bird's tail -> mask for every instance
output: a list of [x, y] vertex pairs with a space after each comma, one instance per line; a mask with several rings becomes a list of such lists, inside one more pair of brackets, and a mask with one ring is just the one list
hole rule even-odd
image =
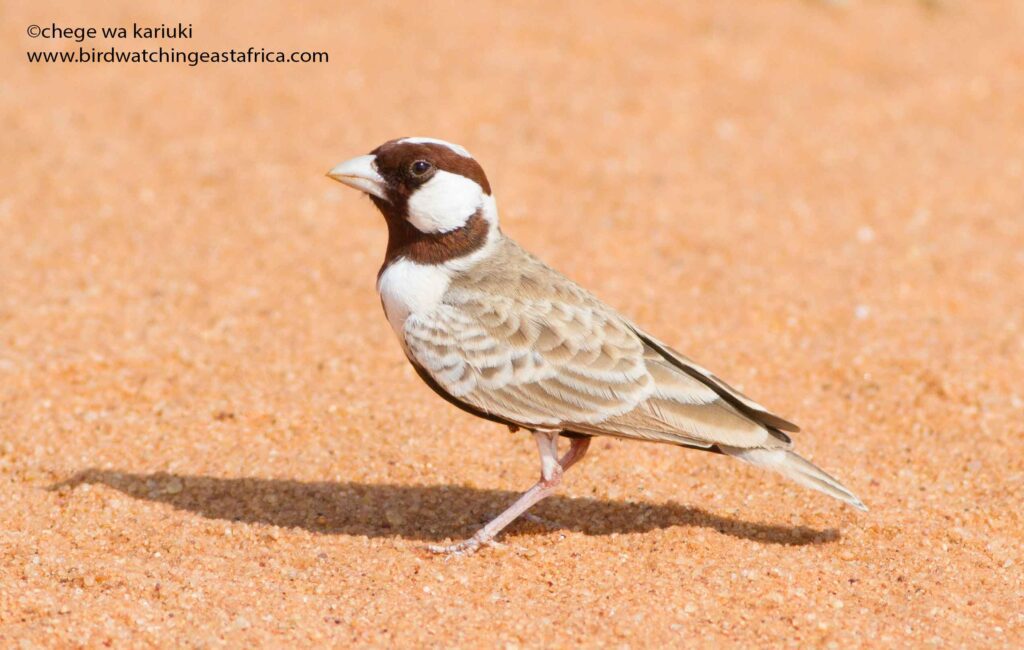
[[775, 471], [804, 486], [818, 491], [845, 502], [863, 511], [868, 509], [861, 500], [844, 486], [839, 481], [796, 453], [785, 449], [748, 449], [720, 446], [723, 452], [756, 466]]

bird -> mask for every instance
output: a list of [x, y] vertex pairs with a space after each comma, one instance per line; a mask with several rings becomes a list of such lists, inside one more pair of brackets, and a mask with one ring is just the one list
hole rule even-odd
[[[863, 502], [833, 477], [795, 452], [790, 434], [800, 429], [737, 390], [701, 365], [677, 351], [520, 246], [500, 229], [496, 201], [484, 170], [465, 147], [429, 136], [397, 138], [331, 168], [327, 176], [366, 194], [384, 217], [389, 237], [376, 283], [386, 317], [416, 374], [443, 399], [474, 416], [532, 434], [540, 457], [540, 479], [511, 505], [464, 541], [427, 547], [437, 553], [467, 555], [496, 542], [496, 535], [531, 507], [557, 490], [565, 472], [583, 458], [593, 437], [602, 436], [663, 443], [730, 456], [771, 471], [865, 511]], [[558, 440], [568, 438], [569, 449], [559, 458]]]

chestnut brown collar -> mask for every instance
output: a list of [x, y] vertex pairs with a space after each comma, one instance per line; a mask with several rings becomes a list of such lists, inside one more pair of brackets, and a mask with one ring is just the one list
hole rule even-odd
[[389, 237], [384, 261], [377, 277], [397, 259], [402, 258], [421, 264], [434, 265], [463, 257], [481, 248], [487, 240], [491, 225], [483, 216], [482, 210], [477, 210], [461, 228], [443, 233], [425, 233], [420, 231], [403, 218], [395, 218], [383, 209], [388, 228]]

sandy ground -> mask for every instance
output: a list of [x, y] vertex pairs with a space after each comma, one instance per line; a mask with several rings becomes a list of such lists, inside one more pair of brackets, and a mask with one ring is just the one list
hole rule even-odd
[[[365, 3], [270, 4], [5, 3], [1, 68], [0, 247], [0, 646], [478, 646], [1019, 647], [1024, 643], [1024, 370], [1024, 7], [1014, 2], [737, 2], [722, 3]], [[384, 225], [368, 202], [322, 176], [334, 163], [400, 135], [436, 135], [468, 145], [491, 176], [506, 232], [643, 324], [802, 427], [797, 447], [843, 480], [872, 507], [866, 515], [728, 459], [670, 447], [600, 440], [558, 496], [535, 509], [555, 526], [520, 521], [504, 537], [507, 547], [448, 562], [421, 551], [426, 542], [465, 537], [536, 478], [532, 441], [456, 411], [423, 386], [408, 367], [381, 313], [373, 282], [385, 242]], [[25, 36], [26, 25], [52, 21], [73, 25], [192, 22], [195, 37], [164, 46], [218, 50], [236, 46], [329, 51], [324, 65], [28, 65], [24, 50], [75, 47]]]

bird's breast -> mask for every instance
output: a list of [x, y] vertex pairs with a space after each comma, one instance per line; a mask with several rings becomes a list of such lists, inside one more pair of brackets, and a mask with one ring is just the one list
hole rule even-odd
[[388, 265], [379, 277], [377, 286], [388, 321], [402, 342], [405, 321], [410, 315], [430, 313], [440, 303], [449, 287], [451, 279], [451, 271], [441, 265], [417, 263], [404, 258], [399, 258]]

